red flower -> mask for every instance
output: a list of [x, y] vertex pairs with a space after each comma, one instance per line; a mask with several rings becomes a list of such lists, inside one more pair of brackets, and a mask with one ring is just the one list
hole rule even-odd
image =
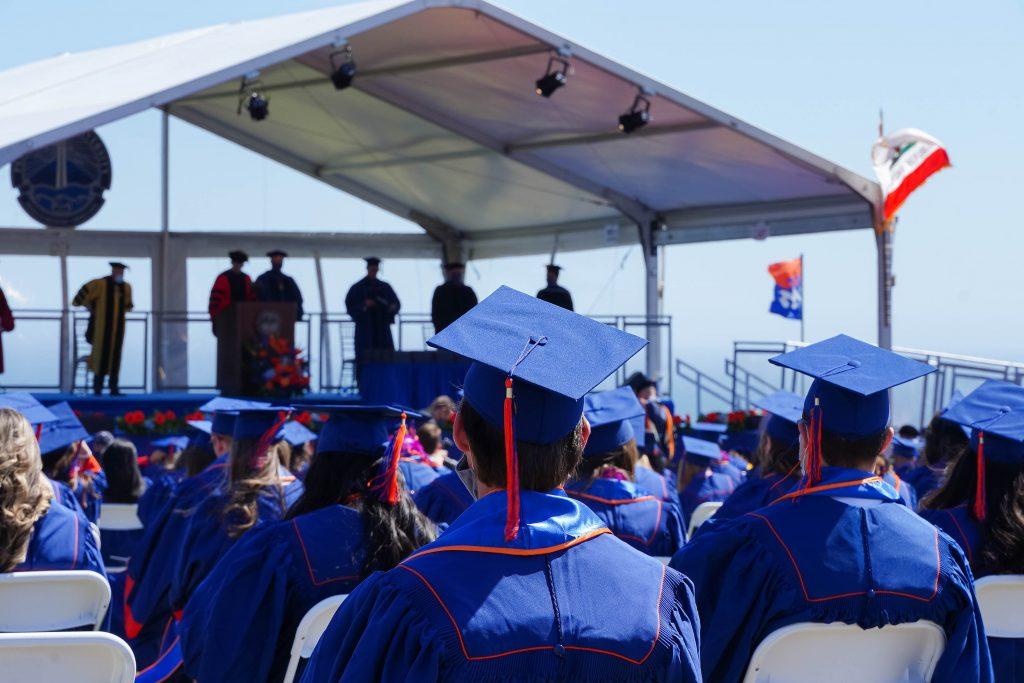
[[166, 420], [173, 420], [177, 419], [177, 415], [176, 414], [173, 410], [169, 409], [165, 411], [164, 416]]
[[200, 410], [196, 410], [186, 415], [184, 419], [187, 421], [201, 421], [205, 419], [204, 415]]
[[294, 417], [295, 421], [303, 425], [308, 426], [312, 420], [312, 416], [309, 411], [303, 411]]
[[154, 414], [153, 421], [156, 426], [163, 426], [166, 420], [165, 416], [158, 411]]
[[125, 414], [123, 418], [126, 424], [132, 426], [142, 424], [145, 420], [145, 415], [140, 409], [135, 411], [131, 411]]

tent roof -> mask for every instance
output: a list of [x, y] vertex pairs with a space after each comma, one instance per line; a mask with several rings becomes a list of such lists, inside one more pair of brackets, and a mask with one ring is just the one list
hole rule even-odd
[[[637, 241], [636, 223], [662, 222], [658, 243], [683, 242], [871, 227], [880, 192], [875, 183], [494, 6], [478, 0], [379, 0], [267, 19], [218, 25], [110, 48], [60, 56], [0, 72], [0, 165], [38, 148], [144, 110], [155, 107], [413, 221], [442, 243], [464, 245], [473, 257], [531, 253], [586, 248]], [[241, 80], [254, 71], [270, 98], [270, 117], [257, 122], [238, 110]], [[567, 85], [547, 100], [534, 94], [533, 85], [558, 49], [573, 66]], [[330, 81], [331, 55], [347, 42], [359, 68], [353, 87], [337, 92]], [[651, 124], [633, 135], [620, 134], [615, 125], [642, 89], [651, 101]]]

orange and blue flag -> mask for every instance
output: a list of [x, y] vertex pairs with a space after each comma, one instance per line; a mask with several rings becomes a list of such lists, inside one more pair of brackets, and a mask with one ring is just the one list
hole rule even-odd
[[802, 257], [790, 260], [779, 262], [769, 265], [768, 271], [775, 281], [773, 298], [770, 308], [770, 312], [790, 319], [802, 320]]

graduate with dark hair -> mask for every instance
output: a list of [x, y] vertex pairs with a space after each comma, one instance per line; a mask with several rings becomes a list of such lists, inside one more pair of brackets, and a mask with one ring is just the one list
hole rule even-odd
[[428, 343], [474, 360], [464, 381], [464, 399], [454, 425], [454, 436], [466, 458], [464, 473], [478, 499], [442, 535], [390, 571], [371, 575], [350, 594], [321, 638], [302, 680], [308, 683], [344, 680], [402, 681], [407, 680], [699, 680], [697, 631], [690, 585], [686, 578], [617, 539], [595, 514], [560, 489], [579, 462], [591, 430], [583, 414], [583, 396], [644, 346], [643, 340], [503, 286]]
[[806, 396], [799, 426], [803, 479], [797, 488], [765, 508], [719, 524], [692, 539], [670, 562], [693, 580], [698, 601], [702, 635], [702, 667], [705, 680], [740, 681], [758, 644], [773, 631], [797, 623], [847, 623], [870, 629], [926, 619], [942, 627], [947, 645], [937, 664], [932, 681], [992, 681], [991, 664], [968, 561], [960, 547], [905, 506], [896, 493], [873, 472], [876, 458], [891, 442], [889, 389], [932, 372], [935, 368], [841, 335], [771, 359], [772, 363], [815, 377]]
[[688, 526], [691, 516], [698, 506], [707, 502], [721, 502], [727, 500], [737, 488], [737, 481], [732, 472], [718, 470], [714, 465], [722, 460], [724, 454], [716, 443], [689, 436], [683, 436], [681, 440], [685, 451], [680, 463], [677, 484], [684, 523]]
[[[956, 462], [946, 483], [925, 501], [921, 515], [951, 536], [964, 549], [976, 578], [997, 574], [1024, 575], [1024, 388], [1008, 382], [989, 380], [944, 413], [943, 420], [972, 429], [969, 447]], [[1024, 673], [1024, 639], [988, 637], [996, 681], [1018, 681]]]
[[89, 434], [67, 402], [61, 402], [48, 409], [57, 418], [41, 425], [39, 440], [44, 473], [54, 481], [63, 485], [71, 492], [76, 503], [65, 505], [83, 512], [89, 523], [96, 524], [99, 518], [102, 501], [102, 492], [106, 485], [106, 477], [87, 445]]
[[420, 546], [436, 537], [433, 525], [418, 513], [392, 464], [398, 456], [395, 439], [388, 443], [390, 427], [398, 421], [398, 439], [406, 428], [402, 410], [389, 407], [356, 406], [346, 407], [317, 406], [311, 409], [328, 414], [306, 482], [307, 488], [281, 521], [268, 523], [248, 533], [224, 555], [187, 603], [181, 625], [184, 671], [195, 680], [244, 683], [283, 680], [297, 626], [308, 610], [326, 597], [350, 592], [361, 579], [375, 571], [387, 571]]
[[647, 555], [666, 557], [672, 555], [685, 543], [685, 529], [678, 504], [665, 502], [636, 483], [635, 475], [638, 452], [633, 424], [642, 425], [644, 409], [628, 386], [586, 396], [584, 414], [591, 426], [591, 434], [573, 480], [565, 487], [568, 495], [584, 503], [601, 519], [616, 536]]
[[919, 497], [922, 501], [943, 484], [946, 472], [969, 447], [970, 430], [947, 419], [949, 412], [964, 398], [962, 392], [954, 391], [950, 401], [945, 408], [933, 417], [926, 431], [925, 444], [917, 467], [907, 473], [904, 479], [913, 485]]

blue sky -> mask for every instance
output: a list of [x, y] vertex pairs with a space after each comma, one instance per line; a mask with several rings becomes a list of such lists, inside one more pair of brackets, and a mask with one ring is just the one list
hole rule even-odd
[[[603, 0], [507, 0], [504, 7], [864, 175], [870, 175], [869, 151], [883, 106], [888, 128], [918, 127], [944, 141], [955, 166], [935, 177], [905, 204], [896, 238], [893, 340], [899, 345], [1019, 360], [1024, 359], [1024, 292], [1019, 271], [1024, 245], [1018, 214], [1024, 87], [1019, 76], [1024, 66], [1024, 8], [1019, 1], [823, 3], [819, 1], [686, 3], [666, 0], [626, 3]], [[771, 262], [806, 254], [807, 335], [812, 341], [840, 332], [875, 340], [875, 249], [870, 232], [675, 246], [668, 250], [666, 312], [674, 316], [676, 354], [716, 374], [734, 339], [795, 339], [799, 325], [767, 314], [772, 284], [764, 268]], [[345, 230], [411, 230], [410, 224], [179, 122], [172, 122], [172, 227], [185, 229], [318, 228]], [[336, 4], [309, 0], [132, 2], [51, 0], [45, 3], [0, 2], [0, 22], [9, 28], [0, 47], [0, 69], [64, 52], [90, 49], [229, 20], [261, 17]], [[114, 180], [106, 207], [86, 228], [150, 228], [159, 222], [159, 116], [150, 112], [100, 129], [113, 158]], [[565, 281], [585, 313], [642, 312], [641, 259], [636, 247], [562, 256]], [[0, 280], [16, 306], [50, 307], [58, 305], [56, 260], [6, 257], [0, 265]], [[476, 262], [468, 278], [482, 296], [503, 283], [531, 292], [543, 283], [543, 257]], [[394, 284], [407, 310], [426, 310], [437, 275], [436, 263], [386, 262], [384, 276]], [[341, 260], [327, 264], [328, 307], [339, 309], [347, 284], [359, 276], [360, 262]], [[202, 308], [220, 261], [204, 260], [190, 263], [190, 307]], [[33, 225], [17, 204], [5, 169], [0, 170], [0, 225]], [[72, 259], [72, 286], [105, 270], [103, 259]], [[312, 261], [293, 260], [290, 266], [310, 300], [316, 294]], [[141, 308], [149, 306], [148, 265], [140, 260], [131, 271]], [[260, 258], [250, 268], [254, 275], [264, 268]]]

